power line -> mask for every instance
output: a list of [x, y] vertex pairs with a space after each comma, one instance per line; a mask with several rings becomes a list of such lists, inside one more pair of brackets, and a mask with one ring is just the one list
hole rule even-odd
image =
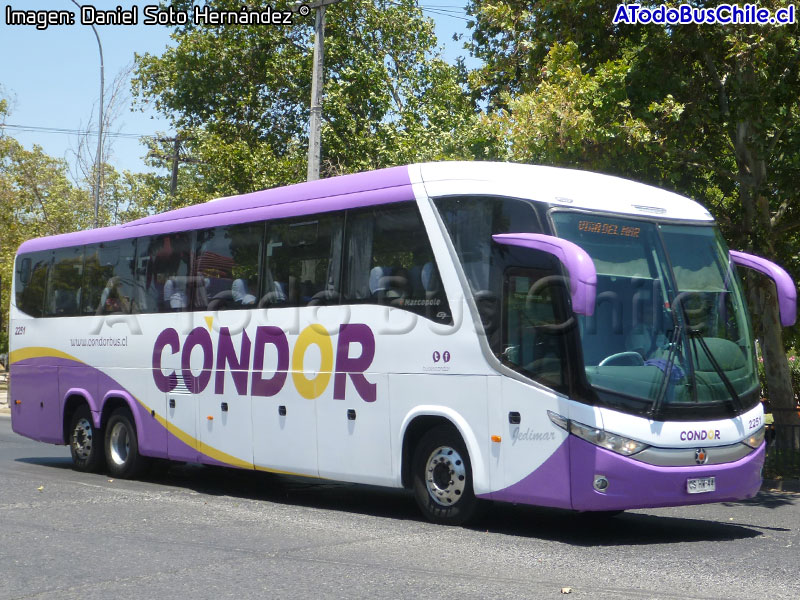
[[[85, 135], [98, 136], [98, 131], [62, 128], [12, 124], [0, 124], [0, 129], [8, 129], [18, 131], [36, 133], [47, 133], [67, 135]], [[156, 134], [143, 134], [124, 132], [104, 132], [104, 136], [120, 138], [137, 139], [144, 137], [155, 137]]]

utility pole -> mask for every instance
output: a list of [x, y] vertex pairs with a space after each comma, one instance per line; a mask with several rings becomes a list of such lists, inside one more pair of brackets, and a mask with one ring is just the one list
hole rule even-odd
[[312, 87], [311, 96], [309, 132], [309, 143], [307, 180], [310, 181], [319, 179], [320, 171], [322, 98], [323, 86], [324, 38], [326, 7], [343, 0], [315, 0], [305, 6], [316, 9], [315, 28], [315, 39], [313, 55]]
[[[170, 191], [170, 197], [176, 195], [178, 174], [180, 144], [180, 137], [177, 133], [174, 139], [174, 146], [172, 160], [172, 167]], [[170, 209], [171, 207], [171, 199], [170, 201]]]
[[[102, 46], [97, 29], [95, 28], [94, 24], [90, 24], [95, 35], [98, 44], [100, 60], [100, 97], [99, 110], [98, 133], [98, 143], [96, 161], [96, 179], [94, 205], [94, 228], [99, 227], [99, 218], [100, 190], [102, 179], [102, 175], [103, 165], [102, 161], [103, 135], [103, 116], [104, 94], [104, 63]], [[70, 0], [81, 10], [81, 5], [75, 0]]]

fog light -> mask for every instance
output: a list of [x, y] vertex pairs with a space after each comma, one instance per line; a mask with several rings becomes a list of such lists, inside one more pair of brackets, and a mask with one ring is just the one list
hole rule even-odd
[[605, 493], [608, 488], [609, 483], [606, 477], [602, 475], [595, 475], [593, 485], [594, 489], [600, 492]]

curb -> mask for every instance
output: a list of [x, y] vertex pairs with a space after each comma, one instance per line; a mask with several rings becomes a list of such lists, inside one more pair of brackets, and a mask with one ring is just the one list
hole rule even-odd
[[783, 480], [765, 479], [763, 482], [761, 490], [763, 491], [778, 492], [783, 492], [800, 493], [800, 480], [792, 479]]

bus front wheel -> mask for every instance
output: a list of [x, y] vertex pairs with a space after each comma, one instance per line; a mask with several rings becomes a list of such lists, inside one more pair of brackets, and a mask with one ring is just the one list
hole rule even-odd
[[79, 471], [90, 472], [97, 472], [102, 468], [103, 460], [103, 442], [102, 431], [94, 427], [90, 410], [87, 405], [83, 404], [76, 410], [71, 419], [69, 433], [69, 444], [74, 467]]
[[477, 515], [480, 504], [473, 491], [471, 467], [469, 456], [461, 436], [451, 426], [440, 426], [425, 432], [414, 451], [413, 466], [414, 479], [413, 486], [416, 501], [425, 517], [432, 522], [449, 525], [456, 525], [464, 523]]
[[105, 446], [107, 467], [109, 474], [115, 477], [126, 479], [133, 478], [142, 473], [147, 465], [147, 459], [139, 454], [137, 435], [130, 412], [125, 408], [114, 411], [108, 421], [106, 428]]

